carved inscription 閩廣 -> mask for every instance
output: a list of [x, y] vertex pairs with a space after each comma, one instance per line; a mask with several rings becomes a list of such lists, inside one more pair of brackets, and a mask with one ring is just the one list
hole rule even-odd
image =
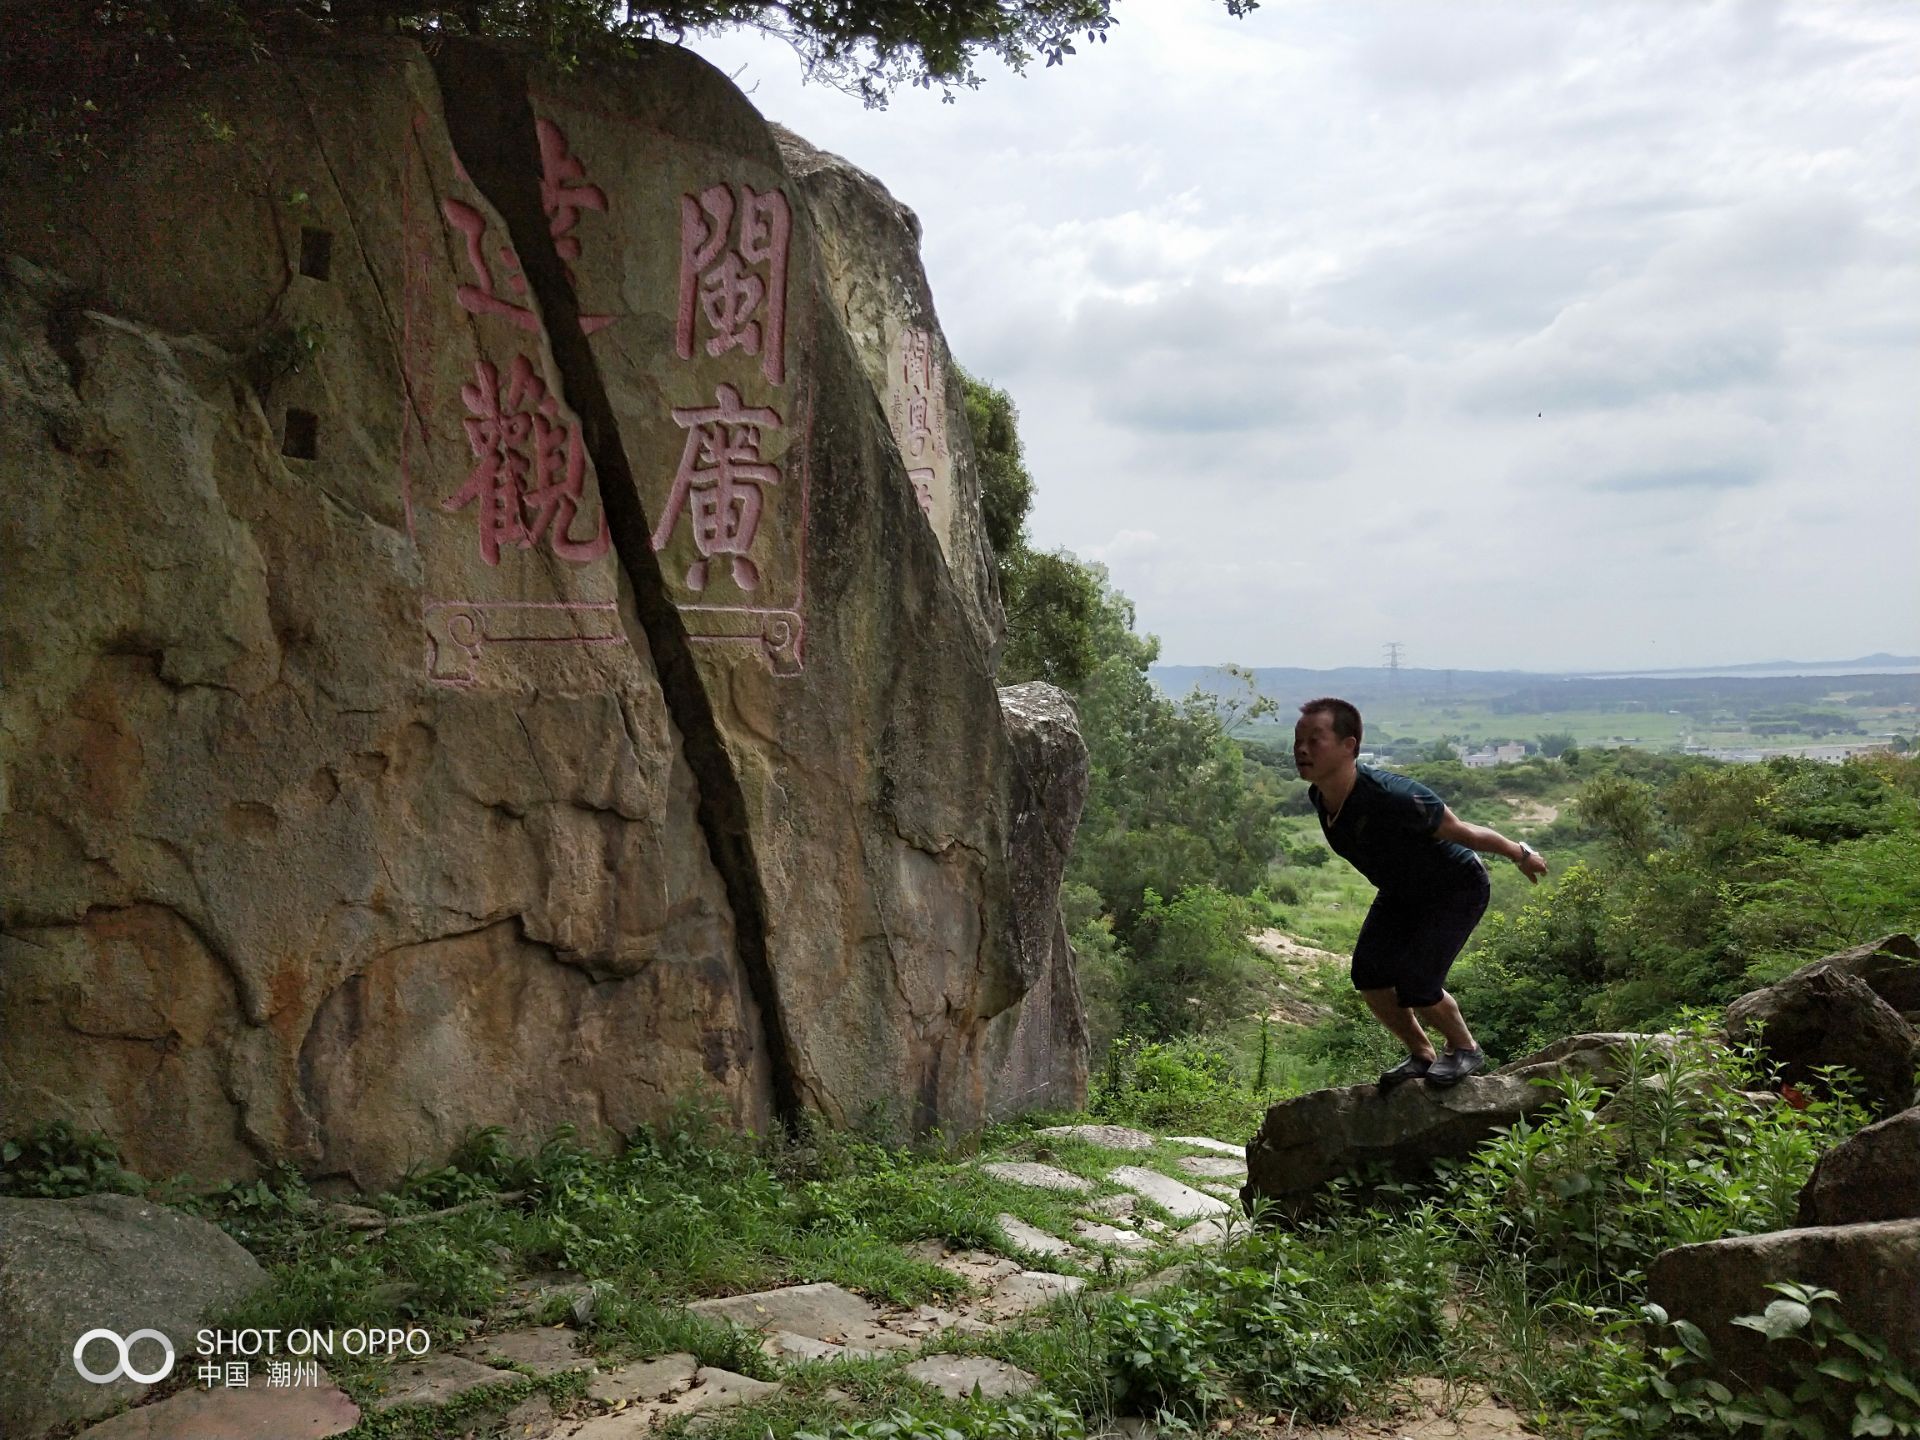
[[796, 674], [803, 664], [803, 556], [807, 498], [803, 473], [797, 487], [788, 473], [792, 456], [805, 466], [805, 437], [792, 426], [787, 367], [788, 264], [792, 232], [791, 202], [779, 188], [758, 189], [745, 181], [717, 183], [679, 197], [679, 276], [675, 328], [677, 356], [699, 377], [699, 402], [671, 407], [671, 418], [685, 432], [680, 459], [660, 508], [652, 543], [662, 557], [691, 638], [700, 643], [757, 643], [775, 674]]

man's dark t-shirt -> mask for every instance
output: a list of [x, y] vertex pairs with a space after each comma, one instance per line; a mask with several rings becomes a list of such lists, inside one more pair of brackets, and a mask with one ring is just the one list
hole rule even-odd
[[1316, 785], [1308, 790], [1329, 848], [1355, 866], [1385, 896], [1411, 899], [1485, 884], [1485, 868], [1472, 851], [1455, 842], [1437, 840], [1433, 834], [1444, 818], [1445, 804], [1431, 789], [1404, 776], [1360, 764], [1355, 784], [1335, 820], [1330, 823], [1326, 803]]

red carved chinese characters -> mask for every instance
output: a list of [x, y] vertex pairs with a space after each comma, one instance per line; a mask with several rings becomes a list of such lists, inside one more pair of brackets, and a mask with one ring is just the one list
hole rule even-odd
[[748, 555], [756, 536], [764, 502], [761, 486], [780, 483], [780, 469], [761, 459], [762, 431], [782, 428], [781, 416], [771, 408], [745, 408], [735, 387], [721, 383], [713, 407], [673, 408], [672, 419], [687, 430], [683, 455], [652, 543], [655, 551], [665, 548], [690, 501], [693, 539], [700, 558], [687, 570], [686, 583], [696, 594], [707, 588], [709, 559], [716, 555], [730, 556], [732, 578], [742, 591], [754, 591], [759, 585], [759, 571]]
[[462, 398], [471, 414], [463, 421], [476, 464], [461, 489], [441, 503], [450, 514], [472, 504], [478, 507], [480, 556], [487, 565], [496, 567], [504, 544], [530, 549], [545, 536], [555, 556], [578, 564], [596, 560], [610, 548], [610, 535], [604, 515], [595, 537], [576, 541], [569, 533], [581, 504], [585, 474], [585, 455], [577, 429], [565, 422], [560, 406], [525, 356], [515, 356], [504, 390], [496, 367], [484, 360], [476, 361], [476, 381], [462, 386]]
[[[571, 154], [564, 133], [551, 121], [541, 117], [535, 122], [542, 164], [541, 194], [555, 248], [565, 266], [570, 284], [575, 280], [570, 262], [582, 256], [582, 240], [573, 232], [583, 209], [607, 213], [608, 203], [604, 190], [586, 182], [583, 163]], [[540, 334], [540, 322], [531, 310], [499, 294], [486, 250], [487, 219], [474, 207], [448, 198], [441, 207], [449, 223], [465, 235], [468, 262], [478, 283], [460, 286], [456, 293], [459, 304], [470, 313], [503, 317], [528, 333]], [[510, 245], [502, 244], [494, 248], [509, 290], [523, 298], [529, 289], [518, 257]], [[602, 314], [580, 315], [582, 333], [591, 334], [613, 323], [614, 316]]]
[[916, 500], [924, 516], [931, 519], [933, 498], [931, 488], [938, 474], [932, 467], [909, 469], [907, 474], [913, 489]]
[[[531, 310], [515, 304], [498, 294], [485, 249], [486, 219], [477, 209], [457, 200], [446, 199], [441, 207], [449, 223], [466, 236], [467, 259], [479, 283], [459, 286], [455, 295], [462, 308], [475, 315], [496, 315], [531, 333], [540, 333], [539, 321]], [[517, 259], [509, 245], [499, 245], [496, 254], [514, 291], [523, 296], [527, 287]]]
[[708, 355], [716, 358], [735, 348], [760, 357], [764, 375], [771, 384], [783, 385], [787, 266], [792, 214], [786, 197], [778, 189], [760, 193], [744, 183], [734, 187], [722, 183], [681, 199], [681, 255], [677, 339], [679, 357], [693, 359], [697, 317], [704, 316], [709, 334], [704, 347]]

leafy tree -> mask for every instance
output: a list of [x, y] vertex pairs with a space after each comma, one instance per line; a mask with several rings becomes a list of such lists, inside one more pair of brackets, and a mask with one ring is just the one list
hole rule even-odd
[[1920, 763], [1889, 755], [1838, 766], [1788, 759], [1739, 766], [1619, 751], [1590, 753], [1589, 764], [1606, 765], [1585, 784], [1573, 808], [1598, 845], [1592, 865], [1575, 865], [1517, 915], [1490, 917], [1456, 974], [1463, 1002], [1505, 1050], [1584, 1026], [1643, 1028], [1667, 1024], [1680, 1007], [1722, 1003], [1810, 958], [1920, 921]]
[[978, 379], [956, 366], [964, 390], [966, 411], [981, 481], [983, 525], [991, 548], [999, 559], [1026, 547], [1025, 524], [1034, 496], [1034, 481], [1024, 462], [1016, 407], [1007, 392]]
[[[8, 7], [8, 43], [0, 51], [0, 131], [51, 158], [82, 161], [100, 149], [100, 130], [157, 92], [211, 62], [248, 61], [283, 50], [325, 25], [348, 31], [394, 31], [431, 39], [467, 35], [524, 44], [566, 61], [630, 53], [639, 42], [741, 25], [783, 39], [796, 50], [810, 76], [880, 107], [900, 84], [941, 89], [946, 98], [981, 83], [978, 62], [991, 56], [1018, 73], [1042, 56], [1050, 67], [1077, 53], [1077, 43], [1103, 43], [1116, 21], [1111, 0], [783, 0], [783, 4], [743, 0], [248, 0], [40, 0]], [[1228, 13], [1240, 17], [1257, 8], [1258, 0], [1223, 0]]]
[[1557, 758], [1576, 747], [1576, 736], [1569, 732], [1550, 732], [1537, 735], [1536, 740], [1540, 753], [1549, 758]]
[[1247, 667], [1232, 663], [1225, 663], [1220, 668], [1233, 683], [1217, 692], [1212, 692], [1211, 697], [1224, 732], [1230, 736], [1262, 719], [1275, 715], [1279, 709], [1276, 701], [1260, 693], [1255, 673]]
[[[1090, 760], [1090, 791], [1068, 873], [1070, 895], [1080, 897], [1068, 929], [1085, 953], [1095, 1028], [1112, 1034], [1125, 1024], [1157, 1036], [1181, 1032], [1192, 1013], [1162, 1002], [1170, 990], [1211, 969], [1225, 952], [1196, 928], [1198, 914], [1220, 917], [1226, 900], [1249, 894], [1262, 880], [1278, 846], [1271, 822], [1278, 784], [1266, 766], [1248, 759], [1229, 731], [1273, 710], [1272, 702], [1257, 694], [1250, 672], [1234, 671], [1240, 688], [1224, 698], [1198, 690], [1176, 703], [1152, 684], [1147, 671], [1160, 652], [1157, 638], [1137, 632], [1133, 603], [1112, 587], [1106, 570], [1063, 551], [1037, 552], [1028, 543], [1025, 522], [1035, 486], [1022, 457], [1015, 407], [1005, 392], [963, 373], [969, 418], [982, 478], [984, 512], [1008, 620], [1000, 674], [1002, 684], [1038, 679], [1058, 684], [1074, 696]], [[1211, 1003], [1201, 1011], [1211, 1022], [1223, 1013]]]
[[1148, 888], [1135, 927], [1135, 961], [1126, 980], [1124, 1009], [1142, 1021], [1151, 1035], [1167, 1037], [1200, 1032], [1226, 1017], [1243, 1018], [1257, 1000], [1264, 971], [1247, 936], [1255, 926], [1251, 903], [1211, 885], [1196, 885], [1185, 890], [1170, 904]]

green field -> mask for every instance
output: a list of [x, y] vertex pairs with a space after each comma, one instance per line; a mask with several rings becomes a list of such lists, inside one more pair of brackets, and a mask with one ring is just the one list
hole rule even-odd
[[[1482, 699], [1448, 702], [1425, 697], [1376, 697], [1364, 703], [1368, 751], [1402, 754], [1423, 749], [1444, 738], [1476, 747], [1509, 739], [1534, 744], [1543, 734], [1571, 735], [1577, 745], [1603, 747], [1629, 746], [1651, 750], [1776, 748], [1867, 743], [1894, 733], [1911, 736], [1920, 726], [1920, 706], [1850, 704], [1845, 691], [1837, 691], [1803, 714], [1814, 716], [1830, 712], [1843, 718], [1831, 725], [1804, 720], [1798, 729], [1765, 728], [1749, 716], [1708, 711], [1703, 706], [1686, 712], [1629, 703], [1589, 709], [1517, 710]], [[1247, 724], [1238, 733], [1241, 739], [1283, 747], [1291, 741], [1292, 718], [1284, 716]]]

